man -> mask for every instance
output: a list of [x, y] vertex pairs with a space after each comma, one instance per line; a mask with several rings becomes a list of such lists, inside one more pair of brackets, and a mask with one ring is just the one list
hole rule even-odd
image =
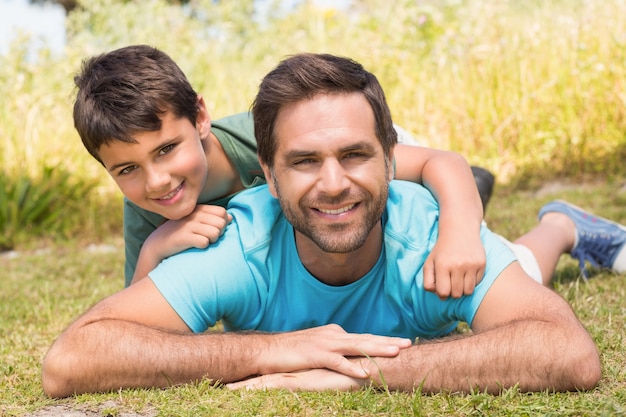
[[[425, 290], [419, 276], [437, 237], [438, 207], [431, 194], [419, 186], [393, 179], [391, 164], [396, 137], [384, 95], [375, 77], [352, 60], [326, 55], [300, 54], [285, 60], [263, 80], [253, 108], [259, 156], [268, 184], [242, 193], [231, 201], [230, 210], [233, 220], [217, 243], [206, 250], [192, 249], [164, 260], [147, 278], [102, 301], [68, 327], [51, 348], [43, 365], [43, 387], [50, 397], [131, 387], [167, 386], [207, 378], [225, 383], [230, 387], [279, 387], [315, 390], [346, 390], [369, 384], [386, 384], [389, 388], [409, 391], [421, 385], [423, 392], [486, 390], [494, 393], [517, 384], [523, 391], [592, 389], [600, 378], [600, 359], [595, 345], [566, 302], [552, 291], [528, 277], [508, 249], [484, 227], [480, 234], [488, 256], [485, 275], [472, 294], [445, 300]], [[560, 252], [585, 247], [591, 238], [580, 229], [584, 226], [563, 203], [543, 213], [539, 227], [551, 233], [529, 246], [533, 252], [558, 240]], [[471, 324], [473, 335], [448, 337], [460, 320]], [[227, 333], [202, 333], [221, 319]], [[608, 256], [613, 264], [623, 251], [623, 243]], [[626, 232], [615, 226], [615, 240], [623, 239]], [[437, 339], [437, 343], [425, 342], [410, 344], [416, 338]], [[550, 260], [537, 257], [539, 265]]]
[[[87, 151], [102, 164], [124, 195], [125, 285], [143, 278], [163, 259], [190, 247], [205, 247], [218, 238], [229, 220], [225, 208], [229, 200], [240, 191], [265, 183], [257, 156], [252, 119], [249, 113], [241, 113], [217, 120], [212, 120], [201, 95], [196, 92], [179, 66], [164, 52], [146, 45], [130, 45], [85, 60], [75, 78], [77, 93], [74, 105], [74, 124]], [[473, 289], [473, 284], [481, 279], [485, 260], [478, 233], [483, 211], [493, 180], [487, 172], [472, 171], [460, 155], [423, 147], [399, 145], [394, 156], [396, 178], [422, 183], [432, 191], [441, 205], [440, 242], [432, 252], [424, 278], [429, 286], [441, 296], [458, 295]], [[399, 128], [407, 142], [411, 136]], [[476, 190], [480, 185], [480, 199]]]

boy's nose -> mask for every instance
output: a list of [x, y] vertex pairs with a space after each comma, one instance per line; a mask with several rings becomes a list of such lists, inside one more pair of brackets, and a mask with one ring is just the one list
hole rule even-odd
[[160, 191], [167, 190], [171, 177], [167, 171], [165, 170], [153, 168], [148, 168], [150, 169], [146, 169], [146, 192], [156, 192]]

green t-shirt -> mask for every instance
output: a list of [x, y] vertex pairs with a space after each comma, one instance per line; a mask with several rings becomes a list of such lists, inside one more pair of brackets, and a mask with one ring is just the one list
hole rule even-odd
[[[212, 122], [211, 132], [216, 136], [228, 157], [237, 169], [244, 187], [249, 188], [264, 184], [265, 180], [257, 156], [257, 148], [254, 133], [252, 114], [248, 113], [239, 113]], [[163, 216], [143, 209], [124, 198], [124, 221], [125, 261], [125, 287], [130, 284], [137, 264], [139, 253], [144, 242], [153, 231], [166, 220]], [[235, 193], [212, 201], [199, 201], [198, 203], [225, 207]]]

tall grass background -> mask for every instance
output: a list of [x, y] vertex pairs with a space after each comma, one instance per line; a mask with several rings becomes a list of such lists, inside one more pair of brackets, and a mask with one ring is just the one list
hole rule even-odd
[[[603, 416], [626, 415], [626, 369], [624, 328], [626, 297], [623, 276], [604, 271], [584, 286], [574, 262], [564, 257], [555, 277], [554, 289], [570, 303], [596, 342], [601, 353], [604, 377], [597, 389], [583, 393], [538, 393], [530, 396], [513, 388], [496, 397], [477, 392], [467, 396], [444, 393], [429, 396], [363, 390], [352, 393], [232, 392], [213, 388], [207, 381], [165, 390], [131, 390], [52, 401], [43, 395], [40, 382], [40, 362], [52, 340], [84, 309], [122, 286], [123, 249], [118, 240], [109, 254], [87, 245], [76, 251], [76, 244], [120, 238], [122, 225], [121, 195], [102, 167], [86, 153], [72, 125], [73, 78], [84, 58], [130, 44], [145, 43], [159, 47], [175, 59], [207, 102], [213, 119], [249, 109], [261, 78], [285, 56], [302, 51], [326, 52], [353, 57], [378, 76], [385, 89], [395, 121], [414, 134], [421, 144], [461, 152], [471, 163], [489, 168], [498, 176], [497, 194], [486, 210], [490, 227], [511, 239], [533, 226], [537, 209], [554, 197], [564, 198], [626, 224], [626, 125], [626, 1], [616, 0], [353, 0], [347, 9], [321, 8], [303, 1], [290, 10], [268, 0], [268, 12], [260, 15], [253, 0], [224, 1], [192, 0], [184, 7], [164, 1], [87, 0], [67, 18], [67, 45], [60, 55], [42, 49], [35, 57], [28, 51], [32, 39], [18, 38], [0, 62], [0, 250], [40, 247], [54, 240], [50, 248], [16, 256], [0, 254], [0, 416], [78, 415], [77, 408], [87, 415], [173, 415], [416, 416], [439, 415], [480, 416], [488, 415]], [[536, 188], [554, 180], [570, 183], [562, 189]]]
[[57, 227], [39, 227], [21, 217], [23, 196], [11, 188], [0, 205], [0, 227], [4, 235], [3, 249], [29, 244], [31, 235], [54, 238], [109, 235], [121, 229], [121, 196], [101, 166], [87, 154], [74, 130], [71, 113], [74, 97], [73, 77], [84, 58], [130, 44], [145, 43], [161, 48], [175, 59], [207, 102], [213, 119], [249, 109], [261, 78], [285, 56], [302, 51], [325, 52], [353, 57], [378, 76], [385, 89], [394, 119], [425, 145], [460, 152], [472, 163], [493, 170], [499, 183], [513, 187], [531, 187], [551, 179], [566, 178], [575, 182], [597, 177], [611, 182], [625, 177], [626, 146], [626, 3], [619, 0], [440, 0], [354, 0], [346, 9], [324, 8], [303, 0], [290, 9], [269, 0], [265, 14], [258, 11], [258, 2], [251, 0], [228, 1], [196, 0], [184, 7], [159, 0], [137, 2], [94, 0], [85, 2], [67, 17], [67, 44], [62, 55], [41, 50], [35, 58], [28, 53], [29, 38], [14, 42], [9, 53], [0, 58], [0, 140], [0, 174], [7, 185], [26, 180], [34, 190], [47, 184], [46, 171], [59, 172], [53, 195], [45, 204]]

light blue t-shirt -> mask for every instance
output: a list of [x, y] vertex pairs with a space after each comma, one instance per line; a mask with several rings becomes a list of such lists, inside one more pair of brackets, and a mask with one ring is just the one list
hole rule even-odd
[[319, 281], [306, 270], [297, 254], [293, 228], [283, 215], [278, 202], [264, 185], [240, 193], [228, 204], [233, 220], [219, 241], [205, 249], [191, 249], [166, 259], [149, 275], [168, 302], [194, 332], [202, 332], [221, 320], [226, 330], [290, 331], [333, 323], [339, 325], [348, 332], [377, 334], [410, 338], [432, 338], [452, 333], [459, 321], [471, 323], [484, 296], [501, 271], [515, 259], [514, 255], [496, 236], [483, 226], [480, 234], [488, 256], [485, 276], [472, 295], [443, 301], [423, 288], [423, 263], [437, 240], [439, 212], [437, 202], [424, 187], [404, 181], [391, 181], [388, 202], [383, 216], [384, 238], [383, 250], [375, 266], [362, 278], [346, 286], [329, 286]]

